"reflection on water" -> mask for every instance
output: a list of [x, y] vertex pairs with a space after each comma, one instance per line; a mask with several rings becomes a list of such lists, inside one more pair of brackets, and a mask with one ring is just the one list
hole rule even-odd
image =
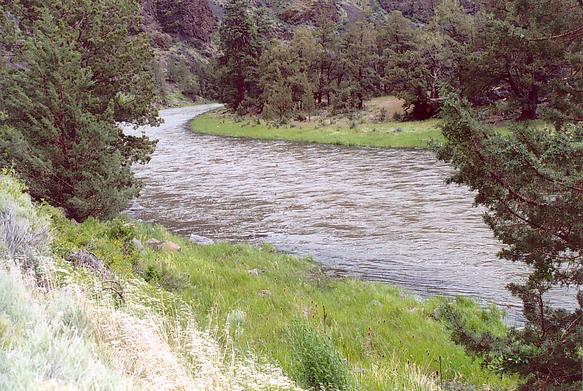
[[285, 251], [302, 255], [313, 255], [315, 259], [347, 275], [397, 284], [424, 296], [432, 294], [462, 294], [512, 307], [510, 315], [516, 316], [518, 302], [504, 289], [507, 283], [524, 275], [524, 270], [517, 265], [497, 259], [495, 255], [500, 247], [483, 221], [479, 210], [472, 207], [472, 194], [465, 188], [443, 184], [450, 171], [449, 167], [436, 161], [430, 152], [420, 151], [356, 148], [223, 138], [194, 134], [186, 128], [187, 121], [210, 106], [163, 110], [164, 125], [156, 129], [146, 128], [147, 135], [160, 140], [154, 157], [148, 165], [136, 167], [136, 172], [146, 185], [132, 213], [145, 221], [161, 223], [176, 233], [187, 235], [193, 233], [220, 240], [261, 242], [266, 241]]

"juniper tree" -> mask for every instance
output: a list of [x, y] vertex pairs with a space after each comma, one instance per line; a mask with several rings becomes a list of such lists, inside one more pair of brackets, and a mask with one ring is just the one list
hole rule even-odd
[[[513, 127], [509, 133], [500, 133], [483, 124], [468, 104], [454, 95], [446, 103], [443, 111], [445, 144], [440, 148], [438, 156], [443, 160], [453, 164], [457, 171], [449, 182], [467, 185], [477, 193], [476, 204], [486, 207], [485, 220], [504, 247], [499, 256], [504, 259], [529, 265], [530, 273], [526, 280], [513, 282], [508, 287], [512, 293], [522, 300], [524, 316], [527, 322], [525, 328], [514, 330], [504, 349], [498, 351], [503, 368], [521, 373], [528, 381], [523, 390], [545, 390], [552, 389], [577, 390], [582, 379], [580, 351], [583, 345], [583, 212], [583, 125], [574, 121], [559, 128], [550, 126], [543, 128], [525, 124]], [[550, 289], [571, 287], [563, 294], [572, 296], [574, 308], [556, 308], [547, 300]]]
[[301, 111], [307, 116], [309, 121], [311, 116], [316, 108], [316, 104], [314, 96], [314, 92], [311, 83], [310, 83], [307, 75], [303, 73], [302, 82]]
[[264, 117], [269, 120], [275, 119], [280, 124], [285, 123], [293, 111], [294, 107], [290, 86], [286, 84], [284, 77], [279, 77], [273, 82], [265, 92], [265, 106], [263, 112]]
[[[260, 94], [257, 71], [258, 63], [262, 49], [262, 43], [259, 36], [258, 27], [259, 18], [255, 15], [254, 11], [245, 0], [229, 0], [225, 5], [225, 16], [219, 29], [221, 53], [218, 58], [219, 71], [218, 82], [220, 87], [219, 95], [222, 100], [230, 109], [244, 113], [261, 105], [256, 100]], [[262, 22], [260, 26], [266, 27]]]
[[454, 1], [445, 1], [436, 10], [436, 14], [426, 27], [414, 27], [411, 21], [398, 12], [393, 12], [390, 17], [381, 34], [385, 37], [387, 45], [383, 55], [386, 61], [385, 76], [385, 81], [387, 88], [404, 101], [404, 107], [414, 119], [425, 119], [436, 115], [440, 107], [439, 103], [440, 99], [439, 92], [442, 85], [457, 86], [461, 77], [461, 60], [469, 43], [470, 28], [471, 24], [460, 5]]
[[[467, 63], [469, 67], [465, 86], [466, 94], [470, 97], [481, 97], [497, 86], [510, 92], [504, 111], [521, 119], [533, 119], [539, 117], [542, 107], [545, 117], [563, 121], [583, 117], [583, 16], [583, 3], [579, 0], [514, 0], [510, 1], [492, 0], [483, 0], [476, 22], [477, 33], [473, 45], [473, 50]], [[561, 110], [552, 109], [560, 106]]]
[[331, 20], [324, 12], [319, 15], [316, 32], [316, 38], [318, 45], [319, 51], [317, 63], [318, 63], [318, 85], [316, 91], [317, 103], [321, 106], [324, 102], [329, 105], [331, 101], [332, 85], [335, 75], [338, 58], [337, 54], [338, 34], [338, 25]]
[[339, 62], [338, 69], [336, 73], [336, 86], [339, 88], [347, 87], [351, 96], [350, 101], [354, 103], [356, 109], [362, 110], [364, 106], [364, 101], [369, 98], [374, 94], [378, 76], [375, 69], [376, 59], [376, 38], [375, 31], [372, 24], [363, 21], [359, 21], [349, 26], [342, 36], [339, 45]]
[[2, 33], [0, 37], [0, 105], [2, 134], [0, 138], [0, 166], [13, 166], [28, 184], [31, 195], [65, 209], [68, 216], [81, 221], [89, 216], [108, 217], [125, 207], [129, 199], [138, 195], [139, 185], [130, 172], [131, 163], [147, 161], [155, 143], [144, 137], [126, 136], [115, 123], [156, 124], [155, 91], [150, 67], [153, 57], [146, 37], [141, 31], [138, 3], [128, 0], [82, 0], [56, 1], [3, 2], [0, 18]]

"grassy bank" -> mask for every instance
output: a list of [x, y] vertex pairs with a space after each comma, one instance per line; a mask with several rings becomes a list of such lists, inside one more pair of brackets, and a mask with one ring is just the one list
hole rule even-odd
[[[496, 311], [484, 311], [468, 299], [447, 303], [441, 298], [421, 303], [390, 285], [330, 277], [313, 262], [276, 252], [268, 245], [261, 248], [223, 243], [202, 246], [173, 235], [161, 227], [118, 219], [105, 222], [90, 219], [80, 225], [65, 218], [59, 210], [46, 206], [38, 209], [22, 191], [22, 186], [8, 175], [0, 176], [0, 359], [0, 388], [69, 388], [156, 389], [161, 383], [180, 389], [224, 390], [229, 389], [279, 390], [296, 388], [290, 378], [306, 389], [319, 389], [318, 384], [331, 384], [342, 390], [378, 390], [513, 389], [518, 379], [494, 374], [453, 341], [445, 313], [477, 330], [501, 335], [507, 332]], [[145, 244], [152, 239], [172, 242], [180, 247], [151, 248]], [[96, 255], [96, 259], [79, 258], [81, 249]]]
[[[199, 323], [219, 332], [221, 341], [232, 343], [238, 351], [250, 352], [263, 360], [279, 364], [292, 378], [301, 381], [319, 372], [337, 375], [354, 389], [373, 390], [438, 390], [443, 383], [471, 384], [481, 390], [486, 385], [496, 389], [509, 389], [515, 385], [516, 379], [498, 376], [482, 368], [479, 360], [469, 357], [462, 347], [453, 343], [445, 325], [433, 319], [432, 314], [441, 303], [438, 299], [422, 304], [395, 288], [384, 284], [368, 283], [354, 280], [330, 278], [312, 262], [278, 253], [268, 246], [261, 248], [223, 243], [206, 246], [195, 245], [182, 238], [173, 236], [161, 227], [135, 223], [127, 224], [120, 219], [107, 223], [91, 220], [77, 226], [57, 215], [55, 249], [61, 258], [78, 249], [88, 249], [107, 262], [109, 267], [124, 279], [139, 277], [153, 287], [170, 292], [192, 308]], [[505, 333], [504, 326], [493, 317], [485, 316], [476, 305], [460, 302], [458, 308], [473, 322], [496, 333]], [[182, 246], [180, 252], [160, 251], [147, 248], [140, 251], [131, 244], [134, 237], [145, 243], [148, 239], [169, 240]], [[339, 366], [346, 369], [336, 371]]]
[[[0, 390], [160, 390], [196, 390], [213, 391], [236, 390], [297, 390], [296, 385], [276, 366], [263, 364], [246, 354], [240, 354], [227, 339], [218, 340], [220, 334], [197, 323], [192, 308], [177, 295], [143, 279], [142, 274], [126, 268], [124, 259], [131, 260], [131, 248], [115, 248], [132, 229], [120, 221], [102, 224], [106, 229], [104, 240], [112, 243], [106, 247], [117, 249], [101, 260], [86, 251], [74, 252], [62, 239], [60, 228], [70, 224], [59, 211], [45, 205], [37, 207], [23, 191], [23, 185], [10, 176], [0, 172]], [[88, 226], [84, 225], [66, 232], [83, 241]], [[120, 266], [114, 275], [103, 262]], [[81, 248], [92, 250], [90, 239]]]
[[307, 120], [299, 121], [292, 120], [287, 125], [277, 126], [265, 121], [252, 118], [239, 118], [226, 112], [226, 110], [220, 110], [205, 114], [194, 119], [190, 124], [194, 132], [222, 136], [271, 140], [280, 140], [309, 143], [329, 144], [351, 146], [391, 148], [409, 148], [422, 149], [427, 148], [432, 140], [441, 141], [442, 137], [438, 120], [414, 121], [402, 122], [391, 120], [395, 115], [403, 115], [403, 102], [395, 97], [386, 96], [373, 99], [366, 102], [364, 110], [350, 116], [330, 116], [324, 112]]
[[441, 140], [442, 136], [436, 120], [409, 122], [399, 122], [393, 121], [373, 123], [364, 122], [364, 120], [331, 119], [320, 121], [293, 122], [289, 125], [285, 125], [277, 127], [267, 122], [247, 119], [239, 120], [223, 111], [216, 111], [199, 116], [190, 123], [194, 132], [212, 135], [245, 138], [272, 140], [282, 140], [309, 143], [315, 143], [353, 146], [395, 148], [427, 148], [431, 140]]

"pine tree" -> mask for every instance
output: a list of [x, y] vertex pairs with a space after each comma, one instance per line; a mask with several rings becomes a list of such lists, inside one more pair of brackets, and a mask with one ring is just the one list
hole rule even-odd
[[221, 54], [218, 59], [219, 69], [220, 98], [230, 109], [244, 113], [260, 106], [256, 99], [260, 96], [259, 79], [257, 73], [258, 61], [260, 57], [262, 48], [257, 25], [258, 19], [255, 15], [253, 10], [245, 0], [230, 0], [224, 5], [225, 16], [219, 30]]
[[360, 21], [348, 26], [346, 32], [342, 35], [339, 46], [339, 55], [340, 59], [338, 69], [336, 75], [336, 87], [340, 88], [344, 85], [348, 85], [352, 96], [350, 102], [354, 103], [356, 109], [362, 110], [364, 106], [364, 101], [374, 95], [377, 83], [378, 76], [376, 73], [375, 65], [377, 61], [376, 56], [376, 39], [375, 30], [371, 23]]
[[292, 98], [291, 90], [288, 85], [287, 86], [283, 77], [279, 77], [265, 92], [266, 102], [263, 114], [266, 119], [270, 120], [275, 119], [280, 124], [285, 123], [289, 118], [291, 113], [293, 112], [294, 106]]
[[309, 121], [311, 116], [316, 108], [316, 104], [314, 96], [314, 92], [311, 84], [309, 81], [308, 76], [304, 73], [302, 77], [302, 87], [301, 108], [303, 113], [305, 113]]
[[386, 87], [405, 102], [404, 108], [409, 112], [414, 119], [425, 119], [436, 115], [439, 110], [440, 88], [445, 85], [452, 87], [460, 84], [461, 70], [461, 60], [464, 56], [466, 48], [469, 44], [471, 22], [467, 18], [459, 4], [454, 1], [445, 1], [436, 11], [436, 15], [425, 28], [414, 28], [410, 21], [397, 12], [392, 13], [382, 34], [389, 43], [383, 54], [386, 60], [385, 77]]
[[318, 61], [318, 86], [316, 91], [317, 101], [319, 105], [331, 103], [332, 84], [334, 80], [335, 76], [337, 62], [338, 26], [328, 15], [322, 12], [319, 16], [317, 24], [316, 35], [319, 50]]
[[[555, 121], [566, 121], [570, 119], [583, 117], [582, 73], [583, 69], [583, 6], [579, 0], [514, 0], [501, 3], [497, 0], [485, 0], [482, 5], [482, 9], [477, 18], [477, 33], [473, 45], [473, 52], [468, 58], [468, 75], [464, 89], [470, 98], [482, 97], [494, 88], [501, 88], [509, 92], [506, 111], [523, 120], [536, 119], [541, 113], [539, 109], [543, 108], [544, 116]], [[555, 107], [551, 110], [544, 110], [545, 107]]]
[[27, 183], [33, 198], [43, 199], [66, 210], [67, 215], [81, 221], [89, 216], [110, 217], [125, 207], [129, 199], [137, 195], [139, 187], [130, 170], [132, 163], [147, 161], [155, 144], [146, 138], [127, 136], [116, 126], [117, 121], [137, 124], [156, 124], [155, 90], [150, 67], [153, 59], [146, 36], [140, 32], [139, 9], [133, 1], [90, 0], [62, 1], [13, 3], [4, 7], [0, 16], [4, 34], [0, 39], [2, 53], [0, 65], [0, 105], [2, 134], [0, 138], [0, 165], [14, 167]]
[[[580, 123], [569, 123], [560, 130], [551, 127], [542, 129], [527, 124], [514, 127], [509, 134], [501, 134], [480, 122], [476, 113], [464, 102], [454, 95], [447, 100], [443, 112], [444, 122], [443, 133], [447, 142], [439, 149], [438, 157], [456, 166], [457, 172], [449, 181], [468, 186], [477, 193], [476, 203], [486, 208], [485, 220], [496, 236], [505, 246], [500, 255], [503, 259], [528, 265], [530, 273], [525, 281], [512, 283], [507, 288], [524, 302], [523, 312], [528, 324], [522, 329], [514, 330], [504, 350], [495, 353], [502, 357], [505, 368], [522, 374], [528, 381], [523, 390], [570, 389], [577, 389], [576, 381], [582, 381], [578, 354], [583, 338], [583, 291], [577, 289], [583, 282], [583, 128]], [[573, 289], [563, 293], [573, 296], [576, 308], [555, 308], [547, 302], [547, 294], [554, 288], [569, 286]]]

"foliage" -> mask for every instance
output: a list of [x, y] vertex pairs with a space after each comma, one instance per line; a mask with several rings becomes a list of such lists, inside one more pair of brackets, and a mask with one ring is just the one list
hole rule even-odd
[[[488, 384], [497, 389], [511, 388], [517, 380], [507, 376], [499, 377], [480, 367], [480, 360], [470, 358], [461, 347], [453, 343], [444, 324], [434, 320], [422, 304], [388, 285], [349, 280], [330, 279], [311, 262], [275, 252], [271, 248], [261, 249], [251, 246], [222, 243], [205, 246], [193, 245], [186, 239], [171, 235], [161, 227], [134, 223], [137, 238], [143, 242], [151, 238], [173, 241], [183, 247], [179, 253], [164, 252], [147, 249], [139, 254], [125, 245], [124, 241], [110, 238], [111, 224], [90, 219], [78, 226], [62, 218], [56, 218], [56, 248], [61, 255], [88, 247], [122, 278], [134, 278], [134, 270], [164, 270], [167, 275], [179, 276], [185, 283], [173, 288], [172, 293], [183, 300], [193, 311], [200, 323], [222, 330], [227, 321], [231, 321], [234, 333], [225, 333], [224, 338], [229, 334], [235, 349], [242, 351], [252, 351], [262, 360], [279, 364], [288, 374], [292, 374], [291, 349], [287, 336], [290, 324], [295, 319], [304, 317], [311, 328], [324, 327], [335, 348], [348, 362], [350, 381], [358, 389], [382, 390], [386, 389], [439, 390], [434, 375], [440, 368], [438, 357], [442, 357], [442, 380], [484, 385]], [[151, 288], [153, 292], [165, 292], [155, 281]], [[254, 269], [262, 271], [257, 275], [249, 272]]]
[[373, 65], [376, 61], [375, 52], [376, 39], [374, 27], [372, 24], [360, 21], [349, 26], [341, 37], [338, 48], [338, 56], [340, 60], [338, 64], [337, 88], [342, 89], [344, 92], [349, 91], [349, 98], [332, 99], [334, 101], [351, 102], [348, 107], [363, 110], [364, 101], [371, 97], [375, 92], [375, 83], [378, 78]]
[[410, 21], [398, 12], [393, 12], [388, 21], [382, 34], [384, 38], [388, 43], [383, 53], [386, 62], [385, 75], [385, 81], [388, 89], [404, 100], [406, 108], [414, 119], [425, 119], [434, 116], [439, 110], [440, 88], [443, 84], [454, 86], [459, 84], [459, 70], [462, 66], [461, 61], [470, 32], [470, 22], [458, 3], [453, 1], [445, 1], [436, 11], [436, 15], [426, 29], [422, 30], [412, 26]]
[[288, 336], [291, 349], [291, 361], [293, 377], [297, 380], [299, 384], [310, 389], [323, 390], [347, 390], [351, 389], [349, 382], [348, 370], [341, 356], [328, 336], [320, 334], [304, 321], [298, 320], [294, 320], [291, 324], [288, 332]]
[[7, 172], [0, 172], [0, 257], [7, 259], [19, 259], [29, 268], [38, 266], [37, 257], [43, 255], [47, 252], [50, 237], [48, 220], [45, 216], [41, 216], [35, 209], [28, 195], [24, 193], [24, 186]]
[[178, 58], [171, 60], [168, 69], [168, 80], [175, 83], [183, 94], [194, 101], [201, 92], [201, 88], [198, 76], [193, 73], [189, 68], [185, 60]]
[[0, 308], [2, 312], [0, 322], [4, 324], [4, 329], [0, 334], [0, 388], [13, 390], [24, 389], [132, 389], [132, 381], [118, 372], [110, 362], [96, 354], [98, 348], [94, 340], [87, 338], [88, 322], [79, 293], [72, 288], [55, 291], [46, 297], [34, 286], [34, 282], [14, 268], [7, 270], [2, 267], [0, 271]]
[[153, 60], [145, 34], [139, 33], [140, 23], [138, 9], [133, 1], [90, 0], [75, 0], [74, 5], [64, 1], [46, 2], [11, 2], [2, 8], [0, 19], [4, 33], [0, 39], [3, 55], [0, 64], [0, 111], [4, 114], [0, 120], [0, 166], [13, 166], [18, 174], [25, 180], [34, 199], [43, 199], [66, 210], [68, 216], [82, 221], [89, 216], [109, 217], [124, 208], [129, 200], [138, 194], [139, 187], [130, 170], [131, 163], [147, 161], [155, 144], [145, 137], [126, 136], [117, 126], [118, 121], [136, 124], [157, 124], [154, 87], [149, 66]]
[[575, 123], [556, 128], [538, 128], [527, 125], [513, 127], [509, 134], [501, 134], [482, 124], [467, 103], [452, 95], [446, 104], [443, 131], [446, 142], [439, 150], [439, 157], [455, 166], [458, 170], [449, 180], [455, 183], [464, 184], [477, 191], [476, 204], [486, 207], [485, 219], [497, 238], [506, 245], [499, 255], [504, 259], [529, 265], [530, 273], [526, 282], [509, 284], [510, 291], [523, 300], [527, 327], [513, 332], [512, 354], [519, 357], [511, 368], [528, 377], [529, 382], [524, 389], [544, 389], [569, 385], [581, 380], [580, 361], [576, 352], [583, 337], [583, 292], [567, 291], [578, 304], [572, 309], [553, 308], [545, 300], [545, 294], [555, 287], [581, 286], [583, 282], [582, 252], [583, 248], [583, 131], [580, 124]]
[[496, 0], [485, 1], [475, 23], [477, 33], [473, 40], [471, 53], [468, 57], [467, 72], [464, 81], [464, 92], [475, 101], [486, 95], [494, 88], [500, 88], [508, 92], [506, 111], [522, 119], [535, 119], [540, 113], [542, 107], [544, 117], [561, 122], [583, 117], [582, 71], [583, 67], [583, 42], [580, 29], [583, 18], [583, 6], [579, 0], [516, 0], [504, 2]]
[[225, 16], [219, 29], [221, 54], [218, 59], [217, 80], [220, 87], [219, 98], [233, 110], [242, 114], [258, 109], [256, 100], [259, 95], [257, 69], [258, 60], [262, 50], [262, 45], [259, 39], [258, 24], [258, 17], [246, 0], [228, 0], [224, 7]]
[[279, 124], [283, 124], [288, 119], [293, 107], [292, 95], [290, 90], [286, 85], [284, 81], [280, 78], [277, 82], [273, 83], [265, 93], [267, 97], [263, 113], [264, 117], [268, 119], [276, 118]]

